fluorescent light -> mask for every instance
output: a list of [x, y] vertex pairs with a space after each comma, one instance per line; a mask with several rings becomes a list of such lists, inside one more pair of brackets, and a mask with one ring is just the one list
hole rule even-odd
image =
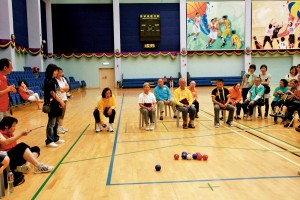
[[103, 65], [109, 65], [109, 62], [103, 62]]

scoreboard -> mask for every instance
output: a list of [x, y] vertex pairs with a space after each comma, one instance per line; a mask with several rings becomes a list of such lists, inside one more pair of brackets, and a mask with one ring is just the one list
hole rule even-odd
[[[154, 45], [155, 47], [157, 43], [160, 42], [160, 14], [140, 14], [140, 42], [144, 43], [144, 48], [155, 48]], [[147, 45], [148, 42], [149, 45]]]

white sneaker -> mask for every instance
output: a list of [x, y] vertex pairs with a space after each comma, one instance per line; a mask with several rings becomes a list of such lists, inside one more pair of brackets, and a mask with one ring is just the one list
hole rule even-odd
[[249, 115], [246, 120], [249, 121], [253, 120], [252, 119], [251, 115], [250, 117]]
[[68, 129], [67, 129], [63, 127], [62, 126], [62, 130], [65, 130], [63, 131], [68, 132]]
[[102, 125], [96, 124], [96, 128], [95, 131], [97, 132], [101, 132], [102, 129], [101, 126]]
[[59, 146], [55, 143], [53, 142], [50, 143], [45, 146], [55, 148]]
[[60, 134], [64, 134], [66, 132], [62, 127], [58, 127], [57, 129], [57, 133]]
[[155, 128], [155, 123], [151, 123], [150, 128], [150, 130], [154, 130]]
[[220, 126], [219, 122], [218, 124], [217, 122], [215, 125], [215, 128], [219, 128]]
[[65, 140], [59, 139], [60, 140], [56, 141], [56, 144], [64, 144], [65, 142]]
[[46, 173], [50, 172], [55, 168], [52, 166], [48, 166], [42, 163], [41, 163], [37, 165], [38, 166], [34, 168], [34, 172], [37, 174], [42, 173]]
[[112, 125], [109, 125], [108, 128], [108, 132], [114, 132], [113, 127], [112, 129]]
[[150, 130], [150, 125], [146, 125], [145, 130], [148, 131]]

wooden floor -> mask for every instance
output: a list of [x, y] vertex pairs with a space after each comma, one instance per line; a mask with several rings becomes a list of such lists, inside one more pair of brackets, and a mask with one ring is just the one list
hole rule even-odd
[[[40, 161], [55, 166], [54, 172], [47, 174], [34, 174], [33, 170], [25, 175], [25, 183], [15, 188], [15, 192], [7, 199], [77, 199], [106, 199], [113, 200], [126, 199], [130, 200], [149, 199], [256, 199], [300, 199], [300, 177], [297, 173], [300, 168], [300, 134], [292, 128], [288, 129], [279, 124], [275, 125], [272, 118], [251, 121], [241, 120], [234, 122], [235, 127], [229, 127], [221, 123], [221, 128], [215, 128], [213, 122], [213, 109], [210, 96], [212, 87], [198, 87], [200, 106], [200, 116], [195, 123], [196, 128], [184, 130], [176, 127], [176, 121], [172, 118], [167, 117], [162, 121], [158, 120], [156, 129], [152, 132], [139, 130], [139, 114], [137, 102], [138, 95], [143, 89], [119, 89], [114, 91], [117, 98], [117, 114], [114, 126], [115, 133], [102, 132], [95, 134], [94, 129], [94, 121], [92, 113], [96, 103], [96, 99], [101, 91], [94, 89], [89, 89], [74, 91], [73, 96], [68, 103], [64, 126], [69, 129], [68, 133], [60, 137], [67, 142], [58, 148], [45, 148], [45, 127], [33, 131], [27, 136], [20, 139], [32, 146], [37, 145], [41, 147]], [[35, 103], [14, 109], [13, 116], [18, 118], [17, 132], [26, 129], [30, 129], [47, 124], [47, 115], [37, 110]], [[200, 152], [209, 156], [208, 161], [186, 160], [174, 160], [173, 156], [175, 152], [181, 155], [182, 151], [193, 153]], [[155, 164], [159, 164], [163, 167], [159, 173], [154, 170]], [[299, 124], [298, 119], [295, 126]]]

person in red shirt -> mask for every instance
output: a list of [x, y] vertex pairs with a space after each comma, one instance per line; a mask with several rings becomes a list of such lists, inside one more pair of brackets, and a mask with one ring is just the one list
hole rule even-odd
[[18, 120], [13, 117], [8, 116], [4, 117], [0, 123], [0, 151], [7, 151], [7, 155], [9, 156], [10, 160], [10, 169], [14, 172], [15, 170], [24, 173], [28, 171], [30, 167], [25, 163], [28, 162], [34, 166], [34, 173], [44, 173], [49, 172], [53, 170], [53, 166], [48, 166], [38, 161], [37, 158], [40, 154], [40, 148], [36, 146], [32, 147], [22, 142], [17, 144], [17, 140], [24, 136], [27, 136], [32, 130], [26, 130], [18, 134], [14, 134]]
[[39, 110], [41, 109], [41, 107], [39, 103], [43, 103], [42, 102], [40, 99], [38, 94], [33, 92], [33, 91], [28, 89], [24, 81], [20, 81], [19, 83], [18, 92], [23, 100], [27, 101], [27, 100], [31, 101], [35, 101], [37, 105]]
[[13, 85], [8, 86], [8, 82], [6, 76], [6, 75], [10, 74], [13, 68], [12, 64], [10, 60], [6, 58], [2, 58], [0, 61], [0, 121], [6, 116], [8, 115], [8, 111], [9, 99], [8, 93], [10, 92], [15, 93], [16, 91], [15, 86]]

